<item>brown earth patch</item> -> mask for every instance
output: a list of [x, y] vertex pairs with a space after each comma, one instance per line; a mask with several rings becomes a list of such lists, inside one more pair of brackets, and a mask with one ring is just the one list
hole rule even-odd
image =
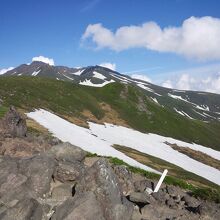
[[29, 129], [38, 131], [40, 133], [49, 134], [49, 131], [44, 127], [38, 123], [34, 120], [30, 118], [27, 118], [26, 121], [27, 126]]
[[187, 147], [182, 147], [175, 144], [171, 144], [166, 142], [166, 144], [173, 148], [173, 149], [190, 157], [191, 158], [217, 169], [220, 170], [220, 161], [202, 152], [191, 149]]
[[105, 103], [100, 103], [100, 106], [101, 108], [105, 113], [104, 117], [100, 119], [98, 119], [93, 115], [91, 111], [87, 110], [83, 110], [81, 113], [81, 116], [77, 117], [68, 116], [64, 116], [67, 120], [77, 125], [87, 128], [89, 128], [88, 125], [87, 121], [89, 121], [100, 124], [108, 123], [116, 125], [124, 126], [125, 127], [129, 127], [127, 123], [122, 119], [121, 119], [119, 115], [115, 110], [111, 108], [111, 106]]

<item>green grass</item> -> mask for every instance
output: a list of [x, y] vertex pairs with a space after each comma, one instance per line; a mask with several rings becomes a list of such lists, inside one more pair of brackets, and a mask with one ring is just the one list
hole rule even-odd
[[3, 118], [6, 113], [8, 110], [8, 108], [3, 106], [0, 106], [0, 118]]
[[[27, 111], [33, 110], [35, 108], [43, 108], [52, 111], [61, 116], [79, 117], [83, 119], [82, 110], [88, 110], [98, 119], [104, 118], [105, 112], [101, 108], [99, 103], [106, 103], [119, 114], [120, 118], [124, 120], [130, 127], [143, 132], [149, 132], [171, 137], [188, 142], [193, 142], [216, 149], [220, 149], [220, 123], [206, 123], [195, 120], [190, 120], [166, 108], [161, 107], [153, 102], [137, 88], [132, 86], [128, 86], [126, 98], [120, 96], [121, 92], [125, 90], [125, 84], [115, 83], [109, 84], [101, 88], [88, 87], [74, 84], [70, 82], [59, 81], [47, 78], [33, 77], [0, 77], [0, 97], [3, 101], [5, 106], [13, 105], [26, 110]], [[148, 112], [145, 112], [138, 110], [139, 99], [142, 99], [145, 106]]]
[[[190, 184], [185, 181], [175, 177], [170, 176], [166, 176], [164, 180], [164, 184], [165, 183], [168, 185], [172, 185], [177, 186], [183, 189], [188, 190], [189, 190], [192, 196], [206, 200], [213, 201], [217, 203], [220, 203], [220, 188], [216, 189], [207, 187], [200, 187]], [[149, 179], [154, 180], [159, 180], [160, 176], [160, 175], [149, 172], [144, 170], [140, 168], [134, 167], [129, 165], [122, 160], [115, 158], [109, 157], [110, 164], [111, 163], [115, 165], [123, 165], [127, 166], [130, 171], [134, 173], [137, 173]]]

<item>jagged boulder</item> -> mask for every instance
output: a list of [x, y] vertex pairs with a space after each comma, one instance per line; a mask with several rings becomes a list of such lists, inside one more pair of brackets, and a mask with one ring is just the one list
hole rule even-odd
[[6, 137], [25, 137], [27, 132], [27, 128], [26, 121], [25, 117], [20, 114], [14, 107], [10, 107], [9, 111], [8, 111], [4, 117], [0, 122], [0, 134]]
[[118, 166], [114, 166], [113, 169], [119, 181], [121, 189], [122, 189], [124, 195], [128, 195], [130, 192], [134, 191], [134, 186], [133, 182], [132, 175], [131, 171], [126, 167], [128, 166], [122, 165], [116, 165]]
[[132, 192], [129, 196], [129, 200], [134, 203], [142, 205], [151, 203], [151, 196], [149, 194], [142, 192], [144, 193], [138, 192]]
[[80, 195], [81, 193], [88, 192], [92, 192], [95, 194], [96, 198], [99, 203], [105, 219], [118, 220], [130, 219], [133, 211], [133, 205], [124, 197], [118, 180], [110, 165], [106, 159], [100, 159], [91, 167], [86, 170], [84, 175], [80, 178], [76, 187], [76, 194]]
[[148, 188], [152, 190], [153, 192], [155, 183], [149, 180], [145, 179], [141, 180], [139, 180], [134, 182], [134, 188], [136, 192], [143, 192]]
[[47, 155], [43, 154], [42, 155], [38, 155], [31, 158], [25, 159], [19, 161], [19, 171], [24, 175], [28, 177], [27, 183], [26, 184], [30, 191], [33, 197], [45, 197], [45, 193], [46, 195], [50, 190], [50, 186], [56, 163], [52, 157], [48, 157]]
[[105, 220], [107, 219], [103, 216], [103, 212], [101, 208], [101, 204], [97, 201], [95, 194], [92, 192], [86, 192], [69, 199], [65, 201], [62, 205], [58, 206], [54, 214], [51, 219], [54, 220], [69, 220], [73, 219], [80, 220]]

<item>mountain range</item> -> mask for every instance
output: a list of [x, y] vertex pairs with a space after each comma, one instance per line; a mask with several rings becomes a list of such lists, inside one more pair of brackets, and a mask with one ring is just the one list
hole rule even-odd
[[35, 61], [30, 64], [23, 64], [5, 73], [4, 76], [21, 76], [44, 77], [52, 78], [57, 80], [64, 81], [68, 81], [77, 84], [94, 87], [102, 87], [110, 83], [118, 82], [127, 85], [131, 85], [137, 88], [143, 92], [149, 98], [154, 102], [162, 107], [168, 108], [170, 110], [182, 116], [193, 120], [195, 119], [200, 120], [205, 122], [212, 121], [220, 121], [220, 95], [206, 92], [187, 91], [171, 89], [158, 86], [142, 80], [131, 78], [130, 76], [122, 74], [104, 67], [98, 66], [93, 66], [78, 68], [71, 68], [63, 66], [53, 66], [39, 61]]
[[35, 133], [49, 133], [63, 141], [67, 141], [89, 152], [104, 156], [116, 157], [131, 165], [141, 167], [148, 171], [162, 172], [165, 167], [169, 170], [170, 175], [177, 177], [180, 175], [184, 180], [191, 181], [195, 184], [202, 184], [208, 186], [219, 185], [218, 173], [220, 168], [219, 162], [220, 140], [220, 95], [198, 91], [187, 91], [164, 88], [145, 81], [134, 78], [100, 66], [92, 66], [80, 68], [70, 68], [62, 66], [52, 66], [42, 62], [35, 62], [28, 64], [23, 64], [7, 72], [0, 77], [0, 116], [1, 118], [11, 105], [15, 106], [21, 113], [25, 113], [28, 117], [27, 122], [28, 130]]

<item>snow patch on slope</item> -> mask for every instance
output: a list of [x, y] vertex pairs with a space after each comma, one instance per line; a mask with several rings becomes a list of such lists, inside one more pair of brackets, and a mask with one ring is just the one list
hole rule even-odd
[[39, 71], [34, 71], [32, 74], [32, 76], [37, 76], [41, 70], [37, 70]]
[[102, 87], [110, 83], [116, 82], [114, 80], [106, 81], [105, 81], [101, 84], [95, 84], [91, 82], [91, 79], [87, 79], [82, 82], [80, 80], [80, 83], [78, 84], [82, 85], [96, 87]]
[[159, 103], [156, 98], [151, 97], [151, 98], [155, 103], [159, 104]]
[[139, 86], [141, 88], [153, 93], [158, 96], [162, 96], [161, 95], [157, 93], [152, 89], [141, 83], [138, 83], [137, 86]]
[[220, 160], [220, 152], [200, 145], [188, 143], [171, 138], [149, 133], [149, 134], [142, 133], [135, 130], [110, 124], [101, 125], [90, 122], [89, 125], [90, 129], [83, 128], [75, 125], [47, 111], [41, 109], [27, 114], [31, 118], [35, 120], [48, 129], [55, 136], [63, 141], [67, 141], [86, 150], [100, 155], [118, 157], [131, 165], [140, 167], [147, 170], [152, 170], [152, 169], [128, 157], [124, 154], [114, 149], [112, 145], [116, 144], [129, 147], [139, 151], [159, 158], [167, 161], [205, 178], [219, 185], [220, 185], [220, 171], [214, 168], [197, 161], [173, 149], [165, 143], [176, 144], [182, 147], [187, 147], [205, 153], [214, 158]]
[[122, 153], [113, 148], [110, 143], [94, 136], [91, 130], [75, 125], [49, 112], [42, 109], [26, 114], [31, 118], [35, 120], [43, 126], [47, 128], [52, 134], [61, 140], [65, 142], [69, 142], [74, 145], [78, 146], [85, 150], [93, 153], [97, 153], [99, 155], [106, 156], [110, 156], [119, 158], [123, 160], [127, 163], [133, 166], [136, 166], [151, 172], [159, 173], [159, 172], [138, 162]]
[[82, 70], [78, 70], [77, 72], [71, 73], [72, 74], [79, 76], [83, 73], [84, 69], [80, 69]]
[[93, 72], [93, 77], [104, 80], [107, 78], [105, 76], [101, 74], [96, 71]]

